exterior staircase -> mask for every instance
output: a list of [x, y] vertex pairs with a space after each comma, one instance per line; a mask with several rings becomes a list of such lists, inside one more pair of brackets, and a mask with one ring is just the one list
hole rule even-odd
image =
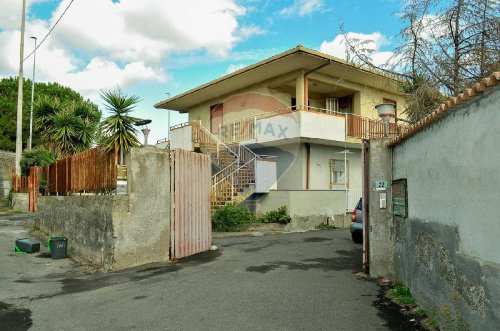
[[213, 167], [213, 173], [211, 181], [212, 185], [212, 196], [211, 205], [213, 209], [231, 202], [241, 202], [255, 192], [255, 179], [256, 181], [255, 168], [257, 155], [245, 146], [238, 143], [230, 144], [225, 144], [197, 121], [189, 122], [192, 127], [192, 137], [195, 150], [211, 156]]

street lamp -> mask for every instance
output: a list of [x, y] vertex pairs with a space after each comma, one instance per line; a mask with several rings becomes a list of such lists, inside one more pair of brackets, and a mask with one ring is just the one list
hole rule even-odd
[[390, 119], [395, 117], [395, 105], [391, 103], [382, 103], [384, 104], [379, 104], [375, 106], [376, 109], [384, 124], [384, 136], [388, 138], [389, 128], [389, 123]]
[[[168, 124], [167, 131], [168, 129], [167, 138], [168, 142], [170, 139], [170, 109], [167, 109], [168, 119]], [[168, 99], [170, 99], [170, 93], [168, 92], [164, 93], [168, 95]]]
[[33, 116], [33, 107], [34, 99], [35, 81], [35, 77], [36, 57], [37, 41], [37, 37], [32, 36], [31, 39], [35, 40], [34, 41], [33, 62], [32, 83], [31, 100], [30, 117], [29, 138], [28, 145], [28, 149], [31, 150], [32, 148], [32, 136]]

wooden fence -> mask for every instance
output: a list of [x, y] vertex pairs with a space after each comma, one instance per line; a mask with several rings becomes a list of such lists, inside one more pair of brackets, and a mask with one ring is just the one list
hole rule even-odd
[[[377, 138], [384, 137], [384, 123], [377, 119], [373, 119], [359, 116], [351, 114], [346, 114], [347, 118], [347, 136], [355, 137], [364, 139]], [[393, 123], [389, 123], [388, 135], [393, 136], [399, 133], [399, 128], [397, 124]]]
[[29, 188], [29, 176], [19, 176], [13, 175], [12, 178], [12, 188], [13, 192], [20, 193], [20, 192], [24, 193], [28, 192]]
[[117, 168], [115, 162], [115, 156], [113, 152], [107, 152], [102, 149], [94, 148], [60, 160], [55, 161], [52, 165], [45, 167], [44, 171], [47, 184], [47, 192], [52, 193], [77, 192], [89, 192], [116, 188], [116, 182]]

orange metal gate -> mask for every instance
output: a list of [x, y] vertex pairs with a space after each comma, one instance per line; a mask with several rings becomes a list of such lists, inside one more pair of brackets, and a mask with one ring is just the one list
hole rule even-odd
[[171, 227], [171, 259], [176, 259], [192, 255], [210, 249], [211, 243], [211, 208], [210, 204], [211, 182], [211, 161], [208, 155], [190, 152], [186, 150], [178, 149], [171, 152], [171, 190], [172, 194]]

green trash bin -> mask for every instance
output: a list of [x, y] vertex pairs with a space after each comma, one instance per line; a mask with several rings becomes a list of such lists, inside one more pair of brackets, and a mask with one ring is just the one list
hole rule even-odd
[[63, 259], [67, 257], [67, 247], [68, 239], [65, 237], [50, 237], [48, 241], [48, 250], [51, 258], [54, 259]]

